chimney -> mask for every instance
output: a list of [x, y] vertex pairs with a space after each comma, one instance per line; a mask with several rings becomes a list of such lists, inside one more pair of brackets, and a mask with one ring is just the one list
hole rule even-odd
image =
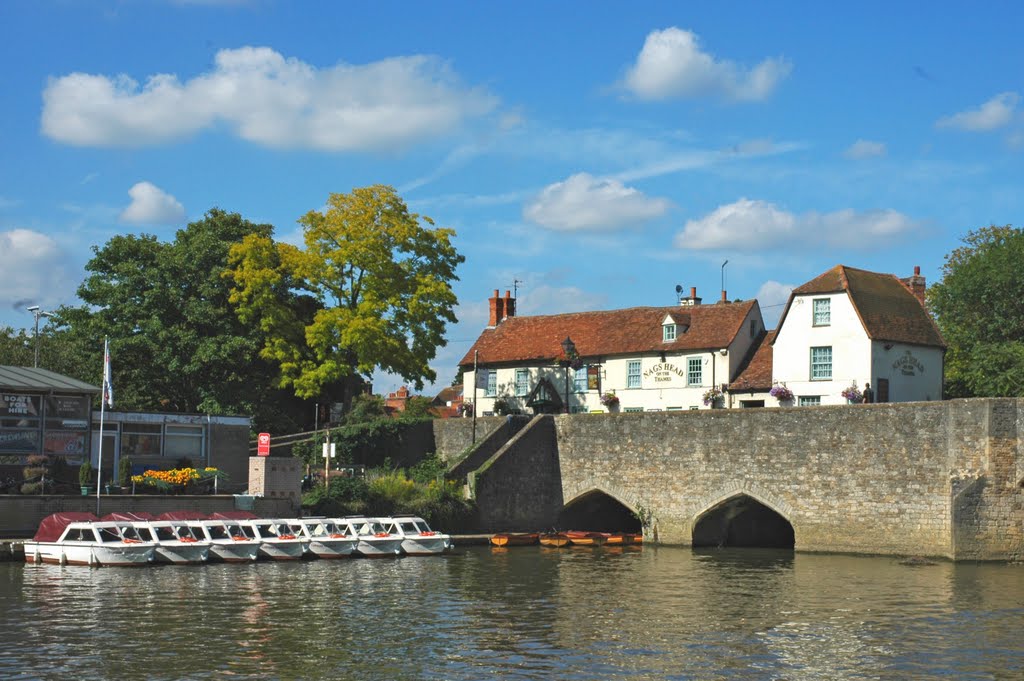
[[504, 319], [505, 313], [504, 300], [499, 297], [499, 291], [495, 289], [492, 298], [489, 299], [490, 312], [488, 326], [490, 328], [494, 328]]
[[729, 302], [727, 296], [727, 291], [722, 289], [721, 294], [721, 298], [720, 303], [725, 303]]
[[680, 298], [680, 305], [689, 307], [701, 305], [701, 298], [697, 297], [697, 291], [696, 287], [691, 287], [690, 292], [690, 296], [687, 298]]
[[915, 266], [913, 276], [899, 279], [918, 299], [923, 306], [925, 304], [926, 279], [920, 273], [920, 266]]
[[511, 297], [511, 292], [507, 289], [504, 296], [504, 318], [510, 318], [515, 316], [515, 299]]

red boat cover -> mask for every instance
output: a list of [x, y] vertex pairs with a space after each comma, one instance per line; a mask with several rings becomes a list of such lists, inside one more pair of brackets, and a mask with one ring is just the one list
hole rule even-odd
[[168, 521], [179, 521], [202, 520], [208, 519], [207, 515], [201, 512], [193, 510], [180, 510], [176, 511], [165, 512], [157, 516], [155, 520]]
[[64, 512], [51, 515], [42, 520], [33, 539], [34, 541], [49, 542], [53, 542], [57, 541], [67, 525], [73, 522], [94, 522], [100, 520], [94, 514], [87, 512]]
[[242, 520], [259, 519], [259, 516], [249, 511], [236, 510], [234, 511], [230, 511], [216, 512], [210, 515], [210, 519], [219, 520]]
[[144, 511], [133, 512], [117, 511], [103, 516], [100, 521], [126, 521], [130, 522], [155, 520], [155, 518], [151, 513]]

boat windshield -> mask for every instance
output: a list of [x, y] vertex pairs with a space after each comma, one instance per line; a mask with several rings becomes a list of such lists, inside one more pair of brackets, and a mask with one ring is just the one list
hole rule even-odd
[[403, 534], [410, 535], [415, 534], [419, 534], [420, 530], [415, 523], [409, 521], [399, 523], [399, 526]]
[[210, 525], [206, 528], [209, 535], [212, 539], [229, 539], [230, 537], [226, 528], [222, 525], [218, 524], [219, 525]]
[[116, 527], [103, 527], [98, 529], [98, 532], [101, 542], [120, 542], [122, 538], [118, 532]]
[[163, 525], [154, 527], [155, 534], [158, 540], [163, 541], [173, 541], [178, 539], [173, 530], [170, 526]]
[[130, 539], [134, 539], [142, 541], [148, 540], [142, 534], [139, 529], [131, 525], [130, 525], [120, 527], [123, 538]]

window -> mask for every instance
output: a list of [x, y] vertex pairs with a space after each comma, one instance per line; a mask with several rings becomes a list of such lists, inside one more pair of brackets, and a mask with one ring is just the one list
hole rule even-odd
[[756, 319], [751, 319], [749, 325], [749, 333], [751, 338], [753, 338], [757, 335], [758, 327], [758, 323]]
[[691, 386], [702, 386], [702, 362], [701, 358], [688, 358], [687, 384]]
[[626, 413], [635, 413], [642, 412], [644, 411], [643, 407], [628, 407], [624, 409], [625, 414]]
[[578, 393], [586, 392], [588, 389], [588, 369], [587, 365], [575, 370], [574, 375], [574, 391]]
[[485, 393], [485, 396], [490, 397], [496, 396], [497, 390], [497, 375], [496, 370], [489, 370], [487, 373], [487, 385]]
[[516, 369], [515, 376], [515, 396], [527, 396], [529, 392], [529, 369]]
[[667, 342], [676, 341], [676, 325], [672, 324], [667, 324], [663, 326], [663, 341]]
[[203, 460], [203, 426], [174, 425], [166, 424], [165, 432], [164, 455], [176, 458], [187, 458], [197, 464]]
[[830, 326], [830, 299], [813, 299], [813, 326]]
[[627, 381], [626, 385], [627, 389], [637, 388], [641, 388], [641, 364], [640, 360], [630, 360], [627, 365]]
[[122, 423], [121, 448], [120, 453], [121, 457], [139, 458], [144, 457], [161, 456], [161, 432], [162, 428], [160, 424], [136, 423]]
[[832, 376], [832, 346], [826, 346], [824, 347], [814, 347], [810, 348], [811, 380], [831, 380]]
[[800, 396], [798, 399], [798, 406], [819, 406], [821, 403], [821, 396]]

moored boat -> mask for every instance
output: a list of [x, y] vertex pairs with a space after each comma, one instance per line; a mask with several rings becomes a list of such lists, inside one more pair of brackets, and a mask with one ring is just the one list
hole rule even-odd
[[569, 537], [563, 533], [547, 533], [539, 535], [539, 541], [541, 545], [552, 547], [564, 547], [570, 543]]
[[498, 533], [491, 536], [490, 541], [492, 545], [499, 547], [537, 544], [539, 540], [539, 533]]
[[261, 519], [241, 521], [243, 525], [247, 524], [254, 529], [257, 537], [260, 541], [259, 552], [265, 557], [274, 560], [300, 560], [308, 550], [309, 540], [301, 535], [301, 529], [291, 526], [294, 521], [279, 519]]
[[402, 537], [401, 549], [407, 555], [414, 556], [439, 555], [452, 546], [450, 535], [439, 532], [433, 531], [425, 520], [417, 516], [411, 515], [399, 515], [388, 518], [377, 518], [387, 531]]
[[339, 525], [348, 525], [359, 541], [355, 548], [360, 556], [371, 558], [396, 557], [402, 555], [401, 546], [403, 538], [388, 531], [381, 523], [374, 519], [361, 516], [347, 516], [337, 520]]
[[257, 561], [260, 543], [252, 529], [244, 527], [239, 520], [223, 519], [212, 519], [196, 521], [206, 538], [210, 543], [210, 549], [209, 560], [232, 563]]
[[26, 562], [96, 566], [127, 566], [146, 565], [153, 560], [155, 543], [142, 540], [134, 529], [126, 534], [116, 522], [102, 522], [92, 513], [59, 513], [44, 518], [33, 539], [24, 543]]
[[607, 538], [604, 533], [589, 531], [566, 531], [565, 534], [573, 545], [584, 546], [598, 546], [602, 545], [606, 542]]
[[206, 562], [209, 556], [211, 543], [206, 537], [201, 527], [194, 524], [198, 522], [197, 514], [190, 512], [168, 512], [160, 515], [154, 520], [147, 523], [156, 543], [155, 560], [159, 562], [178, 564], [196, 564]]
[[295, 521], [299, 527], [303, 537], [308, 541], [309, 552], [317, 557], [327, 559], [348, 557], [352, 555], [359, 541], [349, 526], [327, 518], [305, 518]]

